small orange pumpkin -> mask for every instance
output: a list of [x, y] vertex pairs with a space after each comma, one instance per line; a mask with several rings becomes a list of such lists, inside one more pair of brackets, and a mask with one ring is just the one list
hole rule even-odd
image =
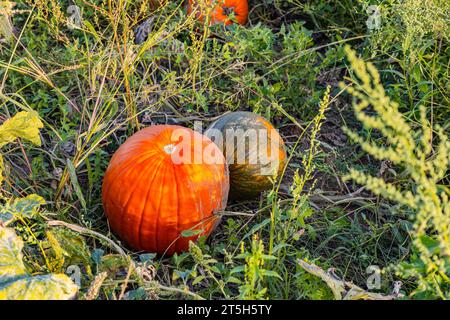
[[[199, 1], [204, 2], [201, 4], [211, 5], [215, 1], [217, 1], [217, 5], [212, 9], [210, 25], [221, 23], [223, 23], [226, 25], [230, 25], [234, 22], [229, 18], [233, 13], [236, 20], [239, 24], [243, 25], [247, 23], [249, 9], [248, 8], [248, 1], [246, 0], [189, 0], [188, 5], [188, 15], [197, 7], [199, 11], [200, 9]], [[204, 21], [204, 17], [202, 13], [198, 11], [197, 17], [200, 21]]]
[[[115, 152], [105, 173], [102, 189], [102, 197], [104, 209], [112, 230], [133, 249], [170, 255], [176, 252], [187, 251], [189, 240], [195, 240], [201, 235], [209, 236], [219, 219], [213, 213], [225, 209], [229, 188], [227, 165], [222, 153], [210, 139], [190, 129], [178, 126], [166, 125], [156, 125], [143, 129], [132, 136]], [[208, 161], [203, 160], [205, 150], [209, 150]], [[187, 154], [191, 155], [183, 158]]]

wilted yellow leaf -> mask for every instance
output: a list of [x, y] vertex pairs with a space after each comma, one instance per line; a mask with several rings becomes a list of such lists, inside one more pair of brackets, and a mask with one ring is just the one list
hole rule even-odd
[[315, 264], [309, 263], [301, 259], [296, 260], [302, 268], [306, 271], [320, 278], [329, 286], [333, 293], [336, 300], [361, 300], [359, 299], [368, 300], [392, 300], [401, 297], [401, 293], [394, 293], [390, 295], [384, 295], [367, 291], [350, 282], [345, 281], [338, 278], [330, 271], [326, 272]]
[[20, 111], [13, 117], [5, 121], [0, 127], [0, 147], [3, 147], [4, 145], [13, 141], [17, 138], [22, 138], [28, 140], [37, 145], [41, 145], [41, 141], [39, 135], [39, 129], [43, 127], [43, 124], [35, 111]]
[[11, 300], [65, 300], [74, 298], [78, 290], [78, 286], [65, 274], [52, 274], [31, 276], [27, 271], [22, 260], [23, 256], [22, 253], [23, 243], [22, 239], [17, 236], [14, 229], [8, 228], [0, 227], [0, 300], [10, 299]]

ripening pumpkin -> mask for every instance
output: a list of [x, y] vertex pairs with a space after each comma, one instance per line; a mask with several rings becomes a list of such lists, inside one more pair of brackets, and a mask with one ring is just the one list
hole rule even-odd
[[284, 143], [279, 134], [272, 124], [262, 117], [256, 114], [249, 112], [232, 112], [221, 117], [212, 124], [204, 134], [213, 140], [224, 153], [228, 165], [230, 177], [230, 197], [234, 199], [249, 199], [272, 187], [273, 183], [273, 178], [280, 175], [287, 161]]
[[187, 250], [189, 240], [194, 240], [203, 235], [208, 236], [218, 222], [218, 218], [213, 213], [225, 209], [229, 189], [228, 170], [223, 154], [212, 141], [203, 135], [190, 129], [173, 125], [154, 125], [141, 130], [126, 140], [113, 155], [104, 177], [102, 189], [102, 197], [104, 209], [112, 230], [127, 244], [133, 249], [169, 255]]
[[[244, 25], [247, 23], [249, 9], [248, 8], [248, 0], [217, 0], [218, 4], [212, 9], [211, 15], [211, 19], [210, 24], [212, 25], [220, 23], [224, 23], [226, 25], [230, 25], [234, 22], [230, 18], [234, 12], [234, 17], [239, 24]], [[214, 0], [189, 0], [187, 10], [188, 14], [190, 14], [194, 8], [198, 7], [197, 19], [200, 21], [204, 21], [204, 15], [200, 12], [201, 8], [199, 1], [202, 1], [204, 5], [212, 4]]]

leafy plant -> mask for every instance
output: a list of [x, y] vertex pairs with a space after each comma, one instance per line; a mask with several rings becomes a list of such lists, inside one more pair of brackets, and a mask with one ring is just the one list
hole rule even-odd
[[244, 277], [243, 283], [239, 288], [240, 295], [239, 298], [253, 300], [266, 298], [267, 294], [267, 289], [265, 285], [266, 278], [273, 277], [282, 278], [275, 271], [267, 269], [265, 265], [267, 261], [275, 260], [276, 257], [264, 253], [264, 245], [257, 235], [254, 235], [252, 239], [250, 252], [246, 251], [243, 243], [241, 249], [241, 254], [236, 257], [245, 260], [245, 265], [237, 270], [235, 267], [235, 271], [242, 270]]
[[429, 119], [436, 119], [444, 126], [448, 124], [449, 114], [448, 104], [450, 100], [448, 86], [449, 75], [448, 62], [450, 54], [446, 49], [450, 35], [450, 27], [448, 23], [448, 18], [450, 14], [450, 5], [448, 1], [436, 0], [415, 0], [407, 1], [395, 0], [379, 4], [381, 27], [370, 33], [367, 45], [363, 50], [367, 57], [373, 58], [377, 55], [379, 60], [388, 59], [389, 64], [374, 62], [379, 69], [387, 93], [397, 102], [403, 101], [399, 105], [400, 110], [407, 115], [409, 114], [419, 121], [420, 113], [418, 106], [422, 105], [432, 111]]

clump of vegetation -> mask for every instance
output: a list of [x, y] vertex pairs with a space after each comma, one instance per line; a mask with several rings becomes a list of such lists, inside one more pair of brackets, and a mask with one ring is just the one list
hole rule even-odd
[[[5, 203], [0, 206], [0, 300], [18, 300], [67, 299], [74, 298], [78, 290], [78, 286], [66, 275], [60, 274], [36, 275], [32, 276], [27, 269], [23, 261], [22, 251], [24, 244], [22, 238], [18, 237], [14, 228], [7, 227], [18, 222], [16, 229], [25, 231], [24, 237], [29, 242], [39, 246], [43, 255], [45, 256], [42, 246], [29, 226], [29, 222], [37, 215], [39, 206], [45, 204], [44, 199], [36, 195], [30, 195], [24, 198], [8, 199], [0, 192], [0, 196]], [[39, 130], [43, 125], [34, 111], [22, 111], [0, 125], [0, 148], [19, 138], [28, 140], [40, 146]], [[3, 181], [3, 163], [2, 156], [0, 153], [0, 188]]]
[[[418, 132], [414, 131], [398, 110], [398, 104], [386, 96], [377, 71], [373, 64], [367, 63], [357, 57], [355, 52], [347, 48], [348, 57], [355, 75], [353, 86], [345, 89], [358, 100], [354, 104], [356, 118], [361, 122], [366, 130], [378, 130], [386, 140], [384, 144], [378, 144], [359, 136], [347, 128], [346, 133], [351, 139], [359, 144], [364, 151], [381, 161], [387, 160], [404, 170], [413, 186], [411, 190], [402, 190], [403, 188], [392, 183], [387, 183], [381, 178], [371, 176], [359, 170], [351, 169], [349, 174], [345, 177], [365, 186], [374, 193], [382, 196], [412, 209], [413, 228], [410, 232], [414, 248], [411, 262], [405, 262], [396, 267], [400, 275], [407, 277], [417, 277], [418, 286], [414, 293], [431, 297], [450, 298], [450, 240], [449, 236], [450, 216], [449, 188], [442, 184], [450, 165], [450, 142], [442, 127], [436, 125], [434, 131], [427, 120], [425, 107], [421, 106], [420, 128]], [[433, 148], [433, 140], [438, 140], [437, 147]]]

